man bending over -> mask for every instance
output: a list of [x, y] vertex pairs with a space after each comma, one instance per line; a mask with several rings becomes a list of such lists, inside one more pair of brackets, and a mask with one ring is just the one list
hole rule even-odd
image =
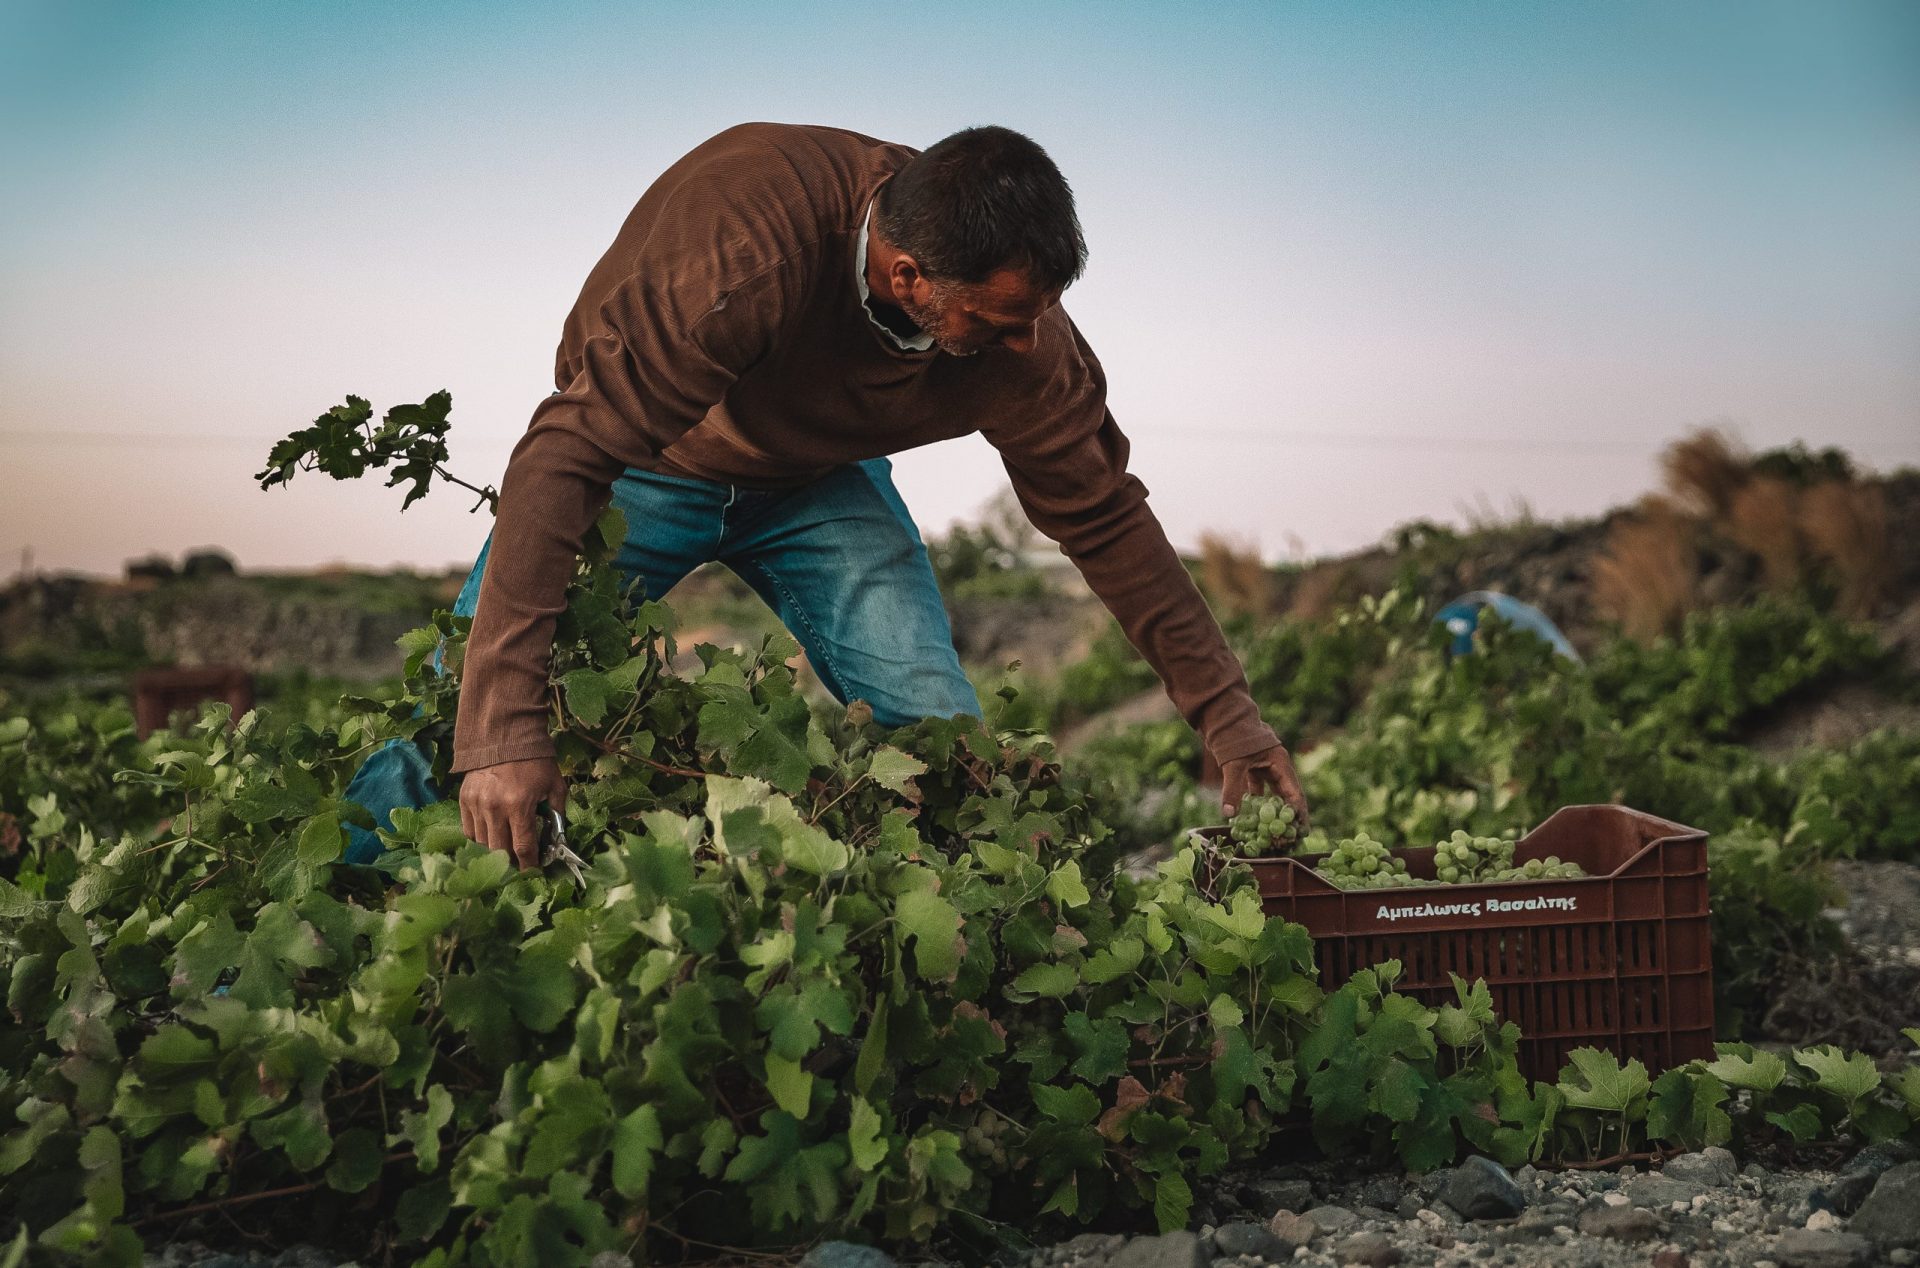
[[925, 548], [892, 483], [887, 454], [979, 431], [998, 449], [1025, 512], [1075, 563], [1222, 767], [1227, 806], [1263, 786], [1306, 810], [1288, 753], [1260, 717], [1241, 669], [1127, 466], [1128, 444], [1106, 407], [1104, 371], [1058, 301], [1084, 268], [1085, 246], [1067, 182], [1036, 143], [1002, 127], [969, 128], [921, 152], [835, 128], [750, 123], [724, 132], [684, 156], [647, 190], [590, 276], [563, 330], [553, 395], [539, 405], [504, 474], [495, 528], [463, 595], [473, 615], [453, 752], [465, 832], [531, 867], [537, 857], [536, 805], [566, 797], [547, 729], [547, 684], [556, 616], [585, 534], [610, 499], [625, 513], [629, 536], [616, 562], [656, 599], [699, 564], [720, 560], [774, 608], [836, 699], [865, 699], [882, 725], [980, 710], [960, 666]]

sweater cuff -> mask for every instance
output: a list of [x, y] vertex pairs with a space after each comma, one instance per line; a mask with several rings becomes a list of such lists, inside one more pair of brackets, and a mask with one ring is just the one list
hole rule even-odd
[[554, 747], [550, 736], [540, 736], [456, 751], [451, 773], [458, 774], [509, 762], [538, 758], [551, 758], [554, 754]]
[[1206, 746], [1216, 761], [1222, 763], [1262, 753], [1282, 743], [1272, 728], [1256, 716], [1250, 719], [1232, 724], [1207, 737]]

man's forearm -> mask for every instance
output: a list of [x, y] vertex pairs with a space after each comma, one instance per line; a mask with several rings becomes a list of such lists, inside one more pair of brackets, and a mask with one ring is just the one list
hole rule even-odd
[[535, 427], [517, 445], [503, 479], [498, 514], [462, 669], [462, 693], [456, 720], [453, 771], [458, 772], [552, 753], [547, 716], [547, 692], [555, 626], [584, 536], [606, 504], [621, 465], [582, 437], [563, 429]]
[[1224, 762], [1266, 751], [1280, 742], [1260, 716], [1241, 667], [1205, 601], [1152, 512], [1137, 481], [1126, 477], [1100, 515], [1082, 520], [1049, 522], [1043, 510], [1035, 522], [1062, 543], [1094, 592], [1117, 618], [1128, 638], [1162, 680], [1171, 699], [1217, 760]]

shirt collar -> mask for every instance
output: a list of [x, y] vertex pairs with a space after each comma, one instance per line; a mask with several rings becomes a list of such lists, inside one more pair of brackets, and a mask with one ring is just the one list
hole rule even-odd
[[868, 256], [869, 229], [874, 205], [870, 202], [859, 232], [855, 260], [855, 279], [862, 308], [868, 320], [902, 351], [923, 352], [933, 348], [934, 342], [931, 336], [923, 332], [912, 339], [903, 338], [876, 317], [871, 306], [869, 289], [865, 275]]

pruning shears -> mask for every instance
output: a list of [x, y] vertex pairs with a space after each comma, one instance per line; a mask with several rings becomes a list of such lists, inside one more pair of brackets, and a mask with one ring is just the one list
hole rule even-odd
[[564, 866], [578, 885], [585, 888], [585, 860], [569, 847], [566, 841], [566, 824], [560, 809], [542, 802], [547, 816], [543, 824], [543, 847], [541, 861], [543, 868], [557, 861]]

